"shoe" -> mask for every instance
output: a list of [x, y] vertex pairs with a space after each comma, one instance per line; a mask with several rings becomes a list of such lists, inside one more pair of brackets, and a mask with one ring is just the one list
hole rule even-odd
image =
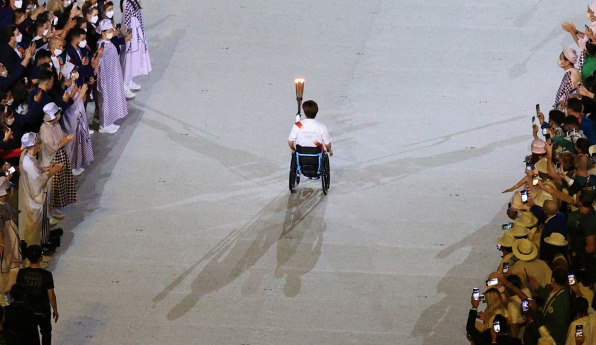
[[49, 256], [55, 253], [56, 249], [55, 245], [52, 243], [47, 243], [42, 245], [42, 255], [47, 256]]
[[52, 238], [59, 237], [63, 235], [63, 229], [61, 228], [57, 228], [50, 230], [50, 238]]
[[84, 172], [86, 170], [83, 168], [80, 168], [76, 169], [72, 169], [72, 172], [73, 176], [77, 176]]
[[52, 218], [59, 220], [63, 220], [65, 217], [65, 215], [60, 213], [53, 213], [52, 216]]
[[125, 95], [126, 99], [134, 99], [136, 95], [129, 89], [127, 88], [125, 88]]
[[131, 80], [125, 87], [132, 91], [139, 91], [141, 88], [141, 86], [137, 84], [133, 81]]
[[90, 127], [89, 129], [88, 127], [88, 132], [90, 135], [94, 133], [96, 132], [92, 129]]
[[50, 225], [53, 226], [57, 225], [59, 221], [59, 220], [53, 217], [51, 217], [49, 221]]
[[98, 131], [100, 132], [98, 133], [112, 134], [116, 133], [118, 130], [120, 128], [114, 125], [103, 127], [101, 125]]

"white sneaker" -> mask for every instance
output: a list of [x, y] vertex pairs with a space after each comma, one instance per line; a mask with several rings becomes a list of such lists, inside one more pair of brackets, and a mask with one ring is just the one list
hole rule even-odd
[[119, 127], [117, 127], [114, 125], [109, 125], [111, 126], [103, 127], [101, 125], [98, 131], [101, 133], [109, 134], [113, 134], [117, 132]]
[[141, 86], [135, 83], [135, 82], [131, 80], [126, 86], [126, 87], [132, 91], [139, 91], [141, 88]]
[[57, 225], [59, 222], [59, 220], [55, 218], [51, 217], [49, 221], [50, 225], [53, 226]]
[[72, 174], [75, 176], [77, 176], [84, 172], [85, 169], [83, 168], [80, 168], [76, 169], [72, 169]]
[[136, 95], [129, 89], [127, 88], [125, 88], [125, 95], [126, 99], [134, 99]]
[[94, 133], [96, 132], [92, 129], [90, 127], [89, 129], [88, 127], [88, 132], [90, 135]]

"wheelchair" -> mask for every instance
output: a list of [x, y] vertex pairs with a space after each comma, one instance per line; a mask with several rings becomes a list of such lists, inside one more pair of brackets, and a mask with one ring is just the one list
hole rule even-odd
[[330, 167], [328, 154], [320, 147], [302, 147], [298, 145], [296, 147], [296, 152], [292, 156], [289, 177], [289, 188], [291, 192], [294, 192], [295, 188], [300, 182], [300, 176], [303, 175], [311, 179], [320, 179], [322, 184], [323, 193], [326, 195], [328, 191], [330, 183]]

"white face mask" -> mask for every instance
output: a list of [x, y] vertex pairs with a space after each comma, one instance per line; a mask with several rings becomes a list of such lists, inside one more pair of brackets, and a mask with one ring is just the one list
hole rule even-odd
[[47, 28], [45, 31], [44, 29], [42, 36], [46, 36], [48, 34], [49, 30]]
[[18, 9], [22, 8], [23, 2], [22, 0], [18, 0], [14, 2], [14, 6]]
[[49, 65], [51, 69], [53, 67], [53, 63], [51, 62], [49, 62]]
[[16, 38], [16, 42], [19, 43], [21, 42], [23, 37], [22, 34], [19, 33], [18, 37], [17, 35]]
[[106, 33], [106, 39], [109, 40], [113, 38], [114, 34], [110, 32], [111, 33]]
[[58, 17], [54, 17], [53, 20], [53, 25], [55, 26], [58, 22]]
[[91, 19], [91, 23], [96, 24], [98, 20], [99, 17], [96, 15], [94, 16], [92, 16]]
[[8, 76], [8, 71], [5, 69], [0, 75], [1, 76], [5, 78]]
[[64, 2], [64, 6], [67, 7], [71, 5], [71, 1], [69, 0], [65, 0]]
[[82, 41], [77, 45], [81, 48], [85, 48], [87, 44], [87, 42], [88, 41], [84, 40]]
[[7, 125], [11, 126], [14, 122], [14, 117], [13, 117], [6, 119], [6, 121]]
[[112, 10], [110, 11], [108, 11], [105, 13], [106, 17], [111, 19], [113, 17], [114, 13], [114, 11]]
[[63, 50], [59, 49], [54, 49], [54, 51], [53, 51], [55, 56], [60, 56], [62, 54]]
[[75, 72], [71, 73], [71, 79], [74, 80], [78, 80], [79, 78], [79, 74], [78, 72]]

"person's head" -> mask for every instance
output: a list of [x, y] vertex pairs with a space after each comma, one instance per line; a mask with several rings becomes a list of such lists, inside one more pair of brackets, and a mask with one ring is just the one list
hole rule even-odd
[[45, 91], [52, 89], [54, 81], [54, 76], [52, 72], [47, 70], [41, 70], [39, 71], [38, 80], [38, 86]]
[[9, 0], [7, 2], [13, 10], [20, 9], [23, 7], [23, 0]]
[[584, 79], [583, 85], [587, 90], [593, 93], [596, 89], [595, 87], [596, 85], [596, 77], [593, 75], [591, 75]]
[[318, 112], [318, 106], [316, 102], [312, 100], [308, 100], [303, 103], [302, 108], [307, 119], [314, 119], [316, 116]]
[[567, 109], [567, 114], [573, 116], [580, 119], [583, 114], [583, 105], [580, 99], [575, 98], [571, 98], [568, 100]]
[[3, 31], [2, 32], [2, 43], [9, 43], [12, 47], [16, 46], [16, 44], [21, 42], [23, 37], [16, 25], [12, 24], [1, 30]]
[[82, 8], [82, 13], [83, 11], [85, 20], [93, 24], [97, 24], [99, 19], [98, 13], [98, 9], [95, 7], [89, 2], [85, 2]]
[[592, 10], [593, 5], [588, 5], [587, 12], [586, 11], [586, 16], [591, 22], [595, 22], [596, 20], [596, 14], [593, 9]]
[[551, 283], [553, 286], [553, 288], [563, 288], [567, 286], [569, 282], [567, 273], [561, 269], [560, 268], [556, 268], [552, 273], [552, 279]]
[[49, 21], [44, 21], [37, 19], [34, 23], [32, 27], [35, 36], [44, 37], [49, 34]]
[[556, 215], [558, 212], [558, 204], [556, 201], [552, 200], [545, 200], [543, 204], [543, 210], [545, 214], [549, 217]]
[[41, 66], [41, 65], [50, 63], [52, 55], [50, 51], [45, 49], [41, 49], [36, 53], [35, 58], [36, 67], [37, 66]]
[[64, 49], [64, 40], [58, 36], [54, 36], [56, 37], [52, 37], [49, 41], [48, 48], [52, 55], [57, 56], [61, 55]]
[[14, 12], [15, 20], [15, 24], [18, 25], [19, 25], [24, 22], [27, 17], [27, 13], [23, 9], [19, 9], [15, 11]]
[[586, 172], [589, 168], [590, 162], [590, 158], [585, 154], [580, 154], [576, 156], [575, 163], [575, 169], [580, 172]]
[[575, 149], [577, 154], [589, 154], [589, 148], [591, 145], [588, 139], [584, 138], [578, 138], [575, 143]]
[[106, 1], [102, 7], [101, 16], [103, 18], [112, 19], [114, 15], [114, 5], [112, 1]]
[[564, 69], [567, 69], [573, 67], [577, 60], [577, 53], [572, 48], [568, 48], [560, 53], [559, 58], [557, 62], [558, 66]]
[[556, 128], [561, 127], [562, 124], [565, 117], [565, 115], [562, 111], [558, 110], [551, 110], [549, 113], [549, 120], [548, 120], [550, 128]]
[[52, 125], [53, 125], [59, 121], [61, 117], [61, 109], [53, 102], [49, 102], [51, 103], [46, 104], [43, 108], [44, 115], [43, 120], [48, 123]]
[[575, 300], [575, 309], [579, 315], [584, 316], [588, 315], [588, 313], [589, 303], [587, 299], [583, 297], [577, 297]]
[[584, 208], [589, 209], [593, 208], [594, 198], [593, 192], [589, 190], [584, 189], [579, 192], [579, 193], [577, 205]]
[[69, 37], [70, 37], [69, 41], [70, 43], [73, 47], [78, 48], [82, 45], [81, 42], [85, 42], [86, 45], [86, 32], [82, 29], [78, 27], [74, 27], [69, 33]]
[[99, 24], [99, 29], [101, 32], [101, 38], [104, 40], [110, 40], [114, 35], [114, 30], [112, 21], [109, 19], [102, 19]]
[[558, 156], [558, 160], [561, 164], [562, 169], [565, 171], [570, 171], [574, 169], [575, 165], [575, 157], [572, 153], [568, 152], [563, 152]]
[[579, 131], [579, 121], [577, 117], [570, 115], [568, 117], [567, 115], [563, 121], [562, 128], [566, 131], [570, 131], [572, 130]]
[[22, 146], [24, 146], [28, 152], [28, 153], [32, 155], [36, 155], [39, 151], [41, 148], [41, 141], [37, 134], [32, 132], [24, 133], [21, 139]]
[[25, 296], [25, 287], [17, 283], [12, 286], [10, 292], [10, 297], [12, 298], [13, 302], [22, 302]]
[[27, 247], [26, 252], [26, 256], [30, 263], [35, 264], [41, 262], [42, 258], [42, 247], [39, 245], [31, 245]]

